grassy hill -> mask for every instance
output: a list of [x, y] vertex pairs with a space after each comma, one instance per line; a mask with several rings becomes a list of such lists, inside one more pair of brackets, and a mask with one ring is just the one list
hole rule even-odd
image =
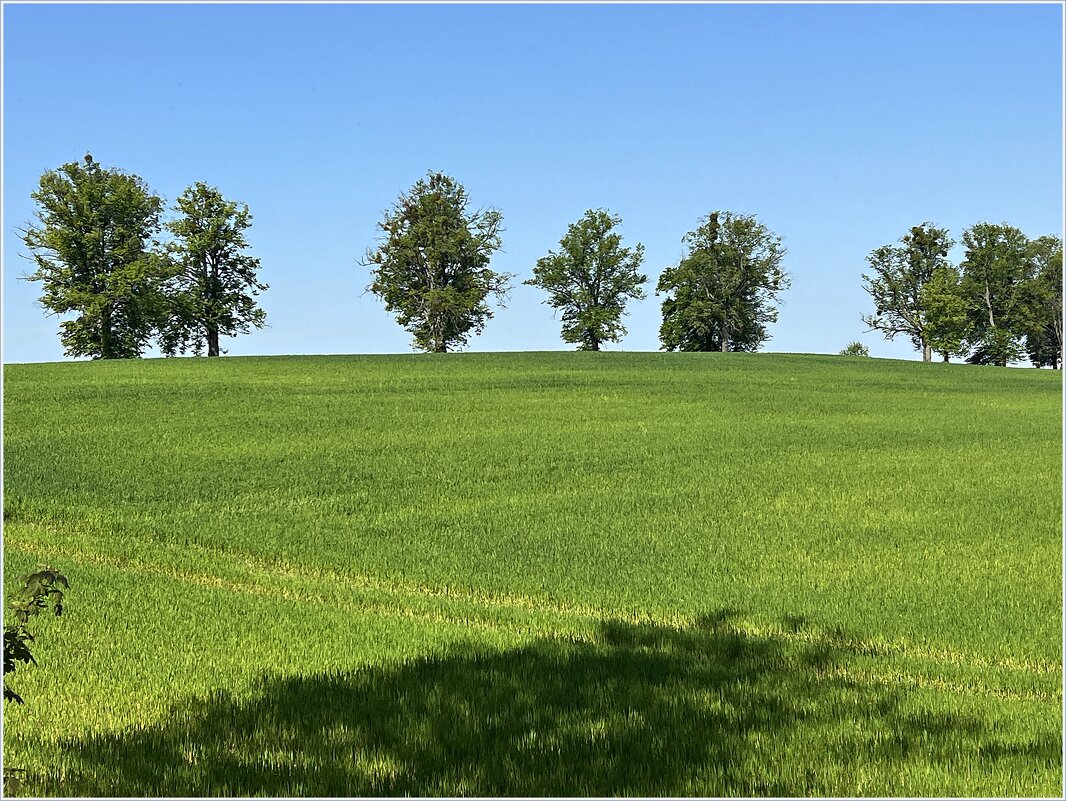
[[1059, 373], [837, 357], [759, 354], [511, 353], [341, 357], [275, 357], [13, 365], [4, 368], [4, 583], [47, 562], [72, 579], [64, 617], [39, 623], [36, 667], [12, 678], [27, 705], [5, 710], [5, 762], [27, 770], [24, 790], [38, 794], [146, 795], [1060, 795], [1062, 791], [1062, 385]]

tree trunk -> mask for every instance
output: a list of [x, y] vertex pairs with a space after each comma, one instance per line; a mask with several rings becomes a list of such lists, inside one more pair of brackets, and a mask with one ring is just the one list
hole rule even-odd
[[[211, 255], [208, 260], [209, 276], [209, 317], [214, 317], [218, 312], [221, 305], [221, 297], [217, 256]], [[220, 357], [219, 338], [219, 330], [217, 322], [209, 321], [206, 326], [207, 332], [208, 357]]]
[[1062, 325], [1063, 321], [1062, 315], [1061, 302], [1060, 307], [1056, 312], [1053, 323], [1052, 328], [1059, 346], [1058, 351], [1058, 362], [1066, 367], [1066, 344], [1063, 339], [1063, 329]]
[[932, 349], [929, 343], [922, 341], [923, 355], [923, 362], [931, 362], [932, 353]]
[[100, 358], [105, 359], [113, 358], [112, 333], [112, 311], [110, 303], [105, 303], [101, 313], [100, 350]]
[[730, 335], [730, 326], [724, 323], [722, 332], [721, 351], [724, 353], [729, 352], [730, 340], [729, 333]]
[[943, 363], [949, 363], [949, 354], [945, 353], [944, 355], [943, 353]]

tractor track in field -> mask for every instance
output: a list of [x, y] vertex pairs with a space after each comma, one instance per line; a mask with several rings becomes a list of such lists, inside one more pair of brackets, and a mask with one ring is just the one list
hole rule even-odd
[[[5, 538], [5, 547], [43, 559], [76, 561], [121, 571], [132, 571], [211, 588], [383, 617], [527, 635], [554, 635], [582, 641], [595, 639], [593, 624], [611, 620], [683, 629], [697, 621], [691, 616], [628, 615], [611, 610], [560, 604], [545, 598], [475, 592], [460, 588], [422, 586], [371, 576], [328, 570], [307, 570], [291, 564], [278, 564], [197, 544], [190, 546], [216, 559], [227, 560], [252, 573], [251, 580], [232, 580], [208, 573], [176, 569], [141, 560], [122, 558], [66, 547], [42, 547]], [[729, 629], [741, 635], [841, 648], [860, 656], [911, 659], [935, 664], [994, 669], [1017, 675], [1050, 676], [1061, 673], [1061, 665], [1049, 662], [1000, 659], [948, 650], [921, 648], [904, 641], [882, 642], [808, 630], [795, 631], [748, 623], [730, 622]], [[1061, 687], [1052, 692], [991, 686], [976, 682], [963, 683], [897, 670], [870, 670], [838, 666], [817, 672], [822, 677], [973, 695], [987, 695], [1006, 699], [1062, 703]], [[335, 595], [302, 591], [287, 587], [261, 583], [255, 579], [266, 581], [292, 579], [321, 582], [349, 588]], [[570, 624], [564, 631], [543, 620], [508, 620], [490, 616], [494, 609], [552, 616]], [[454, 611], [414, 608], [403, 601], [433, 600], [475, 607], [473, 611]], [[352, 596], [361, 590], [384, 595], [389, 600]]]

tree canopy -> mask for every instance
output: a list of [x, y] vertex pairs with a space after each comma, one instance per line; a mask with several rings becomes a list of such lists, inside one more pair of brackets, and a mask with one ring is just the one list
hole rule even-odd
[[413, 335], [415, 346], [428, 352], [443, 352], [465, 345], [471, 333], [480, 333], [493, 314], [487, 299], [493, 295], [499, 304], [505, 299], [512, 275], [489, 269], [492, 254], [502, 246], [502, 214], [494, 209], [468, 210], [469, 198], [465, 188], [452, 177], [431, 171], [398, 199], [378, 225], [385, 236], [376, 249], [368, 250], [362, 265], [370, 268], [372, 281], [368, 289], [382, 299], [388, 312], [396, 314], [398, 322]]
[[168, 249], [176, 268], [167, 290], [167, 318], [160, 331], [160, 348], [165, 355], [189, 351], [199, 356], [206, 346], [208, 356], [220, 356], [220, 337], [248, 333], [251, 327], [262, 328], [265, 324], [265, 312], [257, 306], [256, 296], [269, 287], [258, 280], [259, 260], [244, 253], [247, 244], [244, 233], [251, 225], [251, 216], [247, 206], [225, 199], [218, 190], [200, 181], [186, 189], [177, 200], [174, 211], [182, 215], [166, 225], [175, 238]]
[[919, 303], [924, 321], [925, 344], [943, 357], [943, 361], [948, 362], [952, 356], [962, 356], [968, 353], [969, 320], [968, 305], [962, 294], [959, 269], [949, 264], [943, 264], [935, 268], [930, 277], [922, 286], [919, 293]]
[[947, 253], [954, 244], [948, 235], [947, 229], [938, 228], [929, 221], [914, 227], [900, 239], [902, 246], [885, 245], [872, 251], [867, 258], [873, 275], [863, 274], [864, 288], [872, 297], [875, 307], [874, 314], [861, 317], [869, 329], [881, 331], [889, 341], [901, 333], [910, 338], [915, 349], [922, 352], [924, 361], [930, 361], [932, 350], [929, 340], [929, 320], [923, 300], [923, 288], [938, 268], [948, 266]]
[[1025, 338], [1025, 351], [1034, 365], [1056, 368], [1063, 365], [1063, 241], [1055, 236], [1042, 236], [1030, 243], [1032, 275], [1028, 292], [1029, 310]]
[[72, 162], [44, 173], [32, 197], [36, 202], [38, 224], [30, 224], [20, 233], [38, 269], [26, 278], [42, 283], [41, 305], [55, 315], [77, 315], [61, 323], [60, 339], [67, 355], [109, 359], [138, 357], [153, 335], [163, 311], [162, 282], [168, 277], [167, 264], [153, 238], [159, 230], [163, 202], [139, 177], [113, 169], [104, 169], [87, 154], [83, 163]]
[[581, 219], [569, 225], [567, 232], [560, 241], [560, 249], [538, 260], [534, 269], [534, 277], [523, 283], [541, 288], [550, 295], [546, 303], [562, 312], [562, 339], [569, 343], [577, 343], [579, 350], [598, 351], [604, 342], [616, 342], [627, 332], [621, 321], [628, 299], [644, 299], [643, 285], [648, 277], [638, 272], [643, 260], [643, 245], [639, 243], [632, 249], [622, 246], [622, 236], [613, 229], [621, 223], [621, 217], [600, 209], [587, 211]]
[[961, 266], [962, 278], [960, 291], [968, 304], [970, 328], [969, 339], [973, 350], [967, 360], [971, 363], [1003, 366], [1018, 359], [1023, 351], [1022, 341], [1031, 318], [1029, 311], [1029, 282], [1033, 273], [1032, 250], [1029, 240], [1021, 230], [1007, 224], [978, 223], [963, 231], [962, 240], [966, 250]]
[[689, 351], [756, 351], [768, 337], [767, 325], [776, 321], [779, 295], [790, 286], [790, 276], [780, 267], [786, 251], [778, 237], [752, 215], [715, 211], [708, 215], [696, 230], [688, 233], [682, 241], [688, 246], [688, 253], [677, 266], [665, 269], [657, 284], [657, 294], [667, 294], [662, 304], [663, 321], [659, 331], [663, 349]]

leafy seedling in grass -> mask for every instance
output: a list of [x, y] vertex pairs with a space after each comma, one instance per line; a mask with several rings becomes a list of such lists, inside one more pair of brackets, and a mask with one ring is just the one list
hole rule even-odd
[[[24, 703], [23, 698], [7, 686], [7, 675], [15, 671], [18, 663], [37, 664], [28, 646], [34, 639], [27, 627], [30, 618], [39, 614], [50, 605], [56, 617], [62, 614], [64, 593], [58, 585], [69, 590], [68, 579], [53, 568], [45, 567], [25, 577], [21, 586], [9, 603], [9, 617], [4, 630], [3, 694], [5, 701], [13, 701], [19, 704]], [[5, 766], [3, 773], [4, 794], [9, 797], [16, 792], [21, 784], [22, 769]]]
[[27, 627], [30, 618], [39, 614], [50, 605], [56, 617], [62, 615], [64, 592], [58, 586], [69, 589], [68, 579], [53, 568], [46, 567], [23, 578], [23, 585], [9, 602], [10, 617], [4, 628], [4, 677], [3, 688], [4, 700], [23, 704], [23, 698], [7, 686], [7, 675], [15, 671], [18, 663], [37, 664], [28, 646], [34, 639]]

